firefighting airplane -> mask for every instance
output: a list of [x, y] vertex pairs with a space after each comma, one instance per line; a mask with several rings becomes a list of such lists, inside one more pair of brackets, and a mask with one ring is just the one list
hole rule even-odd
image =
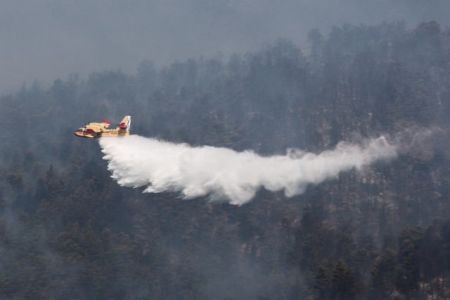
[[110, 128], [111, 123], [107, 120], [103, 120], [102, 122], [95, 122], [89, 123], [78, 129], [74, 131], [74, 135], [78, 137], [89, 138], [112, 137], [116, 137], [127, 136], [130, 134], [131, 116], [125, 116], [117, 126], [116, 128]]

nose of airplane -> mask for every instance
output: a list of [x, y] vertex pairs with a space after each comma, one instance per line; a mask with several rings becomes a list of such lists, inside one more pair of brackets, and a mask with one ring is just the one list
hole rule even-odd
[[76, 136], [78, 136], [82, 137], [83, 135], [83, 130], [84, 129], [80, 128], [78, 129], [72, 133]]

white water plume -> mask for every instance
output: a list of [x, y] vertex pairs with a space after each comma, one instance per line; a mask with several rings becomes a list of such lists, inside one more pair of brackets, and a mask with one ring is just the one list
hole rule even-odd
[[321, 152], [320, 154], [309, 153], [294, 149], [288, 151], [286, 155], [261, 156], [251, 151], [237, 152], [230, 149], [207, 146], [195, 147], [185, 144], [177, 144], [134, 135], [124, 138], [100, 138], [100, 144], [105, 155], [104, 159], [108, 161], [108, 169], [112, 172], [112, 176], [121, 186], [137, 188], [144, 187], [144, 192], [155, 193], [167, 191], [180, 192], [186, 199], [209, 195], [213, 199], [226, 199], [232, 204], [240, 205], [252, 200], [257, 190], [263, 187], [270, 191], [282, 191], [289, 197], [303, 193], [309, 184], [318, 184], [328, 179], [337, 177], [340, 172], [352, 169], [359, 169], [376, 161], [394, 158], [397, 154], [396, 147], [390, 143], [382, 136], [375, 139], [368, 140], [360, 145], [340, 142], [334, 149]]

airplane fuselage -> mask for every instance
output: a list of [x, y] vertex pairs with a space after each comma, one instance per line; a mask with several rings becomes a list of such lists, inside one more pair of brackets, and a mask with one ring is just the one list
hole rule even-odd
[[116, 128], [110, 128], [110, 123], [107, 121], [101, 122], [97, 122], [89, 123], [73, 132], [74, 135], [78, 137], [89, 138], [112, 137], [116, 137], [127, 136], [130, 134], [130, 130], [131, 116], [125, 116]]
[[76, 136], [86, 138], [94, 138], [107, 137], [111, 137], [128, 136], [129, 134], [130, 133], [125, 130], [111, 129], [102, 129], [98, 131], [90, 131], [89, 128], [82, 127], [72, 133]]

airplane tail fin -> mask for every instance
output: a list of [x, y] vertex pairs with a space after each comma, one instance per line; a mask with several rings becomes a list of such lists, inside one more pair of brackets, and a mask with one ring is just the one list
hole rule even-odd
[[131, 122], [131, 116], [125, 116], [121, 121], [118, 126], [118, 127], [120, 130], [124, 130], [128, 133], [130, 132]]

